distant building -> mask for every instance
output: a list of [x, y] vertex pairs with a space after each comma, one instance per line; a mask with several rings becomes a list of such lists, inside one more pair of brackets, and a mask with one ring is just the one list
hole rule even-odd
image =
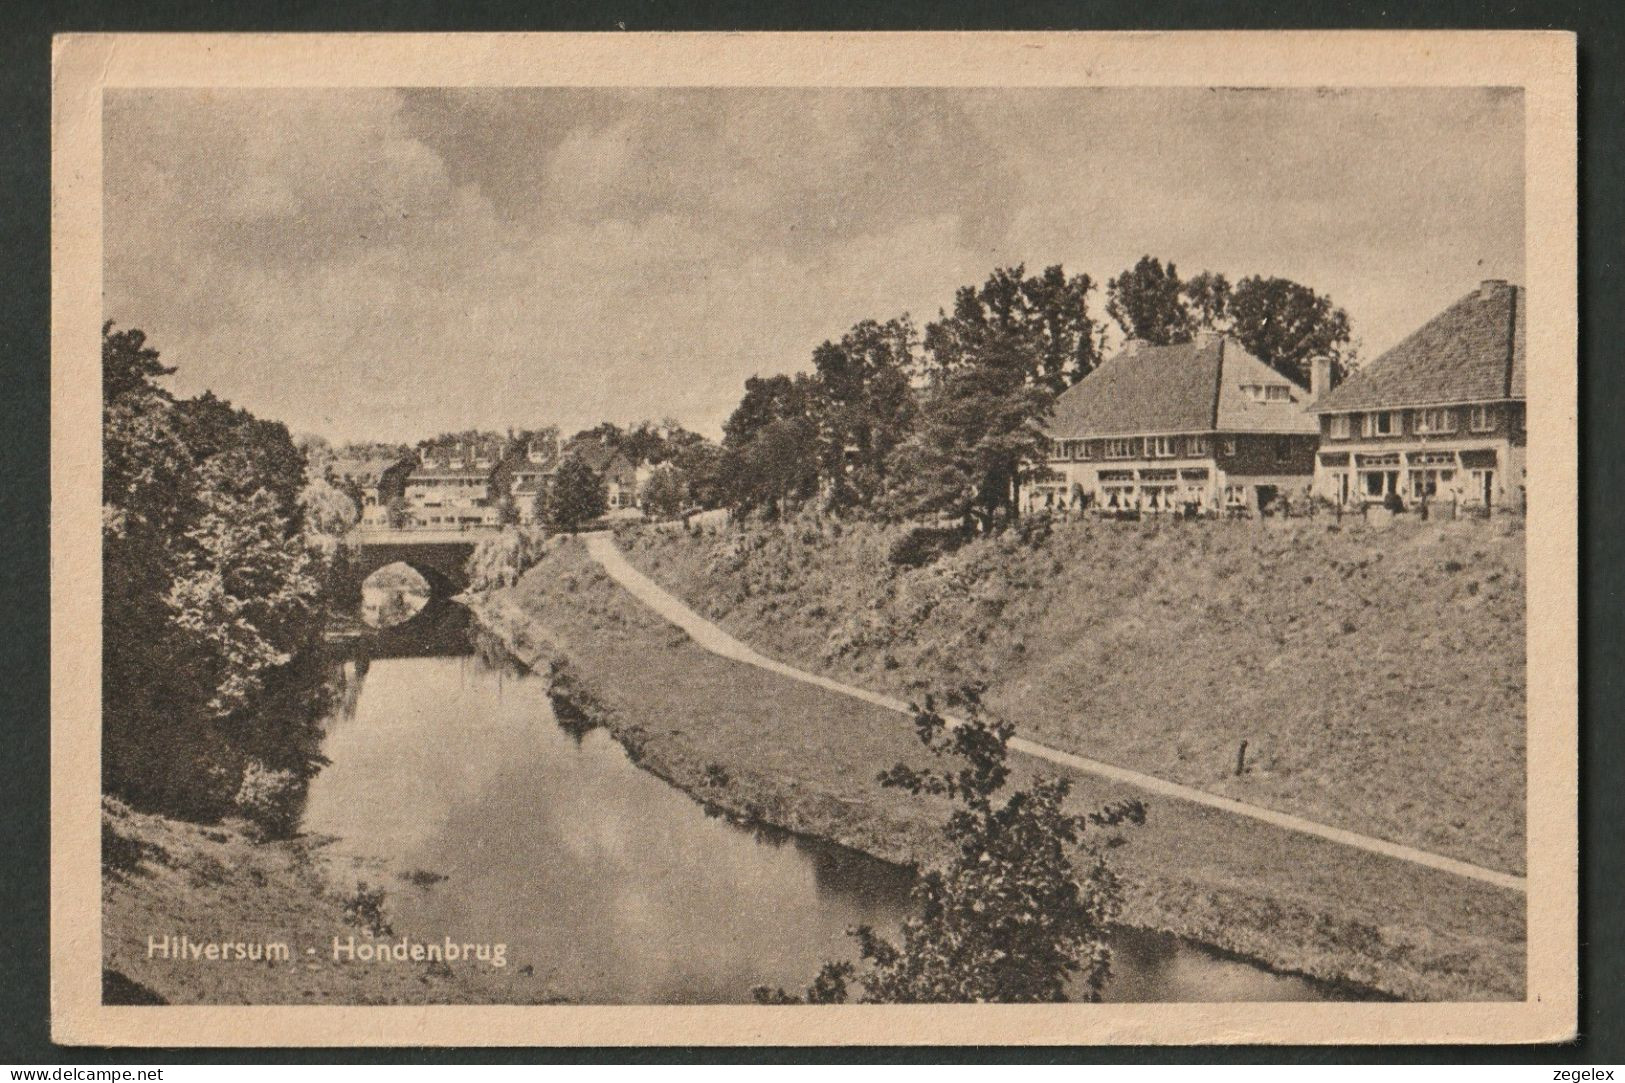
[[1315, 493], [1338, 503], [1379, 502], [1396, 493], [1408, 505], [1440, 501], [1482, 506], [1521, 505], [1525, 488], [1525, 305], [1523, 288], [1490, 279], [1314, 403], [1322, 443], [1316, 459]]
[[1048, 478], [1027, 486], [1023, 495], [1026, 508], [1089, 507], [1107, 511], [1163, 512], [1186, 509], [1209, 513], [1265, 507], [1278, 498], [1304, 496], [1312, 479], [1317, 433], [1315, 418], [1305, 412], [1310, 393], [1248, 353], [1238, 342], [1215, 333], [1203, 333], [1190, 343], [1156, 347], [1134, 340], [1058, 398], [1045, 431], [1052, 439]]
[[533, 525], [539, 518], [536, 511], [539, 495], [545, 491], [552, 478], [559, 459], [556, 442], [549, 439], [534, 438], [518, 446], [510, 457], [506, 468], [509, 481], [509, 490], [517, 509], [519, 520], [522, 525]]
[[604, 481], [607, 496], [606, 505], [607, 511], [612, 512], [637, 508], [640, 483], [638, 467], [623, 453], [603, 443], [583, 442], [570, 449], [570, 453], [576, 455]]
[[493, 477], [501, 458], [499, 449], [480, 445], [457, 445], [425, 452], [420, 463], [411, 471], [405, 486], [406, 510], [414, 526], [436, 528], [499, 527], [501, 518]]
[[404, 495], [405, 483], [415, 464], [411, 457], [398, 455], [389, 457], [335, 458], [329, 463], [326, 472], [328, 480], [357, 500], [361, 526], [368, 527], [388, 527], [388, 507], [393, 500]]

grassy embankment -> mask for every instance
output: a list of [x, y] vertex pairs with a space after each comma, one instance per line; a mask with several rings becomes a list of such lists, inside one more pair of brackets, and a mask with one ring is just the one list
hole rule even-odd
[[[604, 575], [577, 544], [554, 550], [514, 588], [486, 595], [475, 606], [523, 660], [552, 675], [565, 694], [610, 728], [644, 766], [717, 807], [900, 861], [925, 861], [934, 855], [944, 805], [878, 787], [876, 772], [899, 761], [920, 762], [921, 750], [906, 719], [893, 712], [710, 654], [636, 602]], [[1149, 823], [1114, 833], [1110, 857], [1126, 882], [1125, 920], [1140, 927], [1166, 930], [1287, 970], [1425, 999], [1514, 998], [1523, 995], [1524, 900], [1502, 890], [1177, 801], [1148, 798]], [[735, 546], [740, 536], [727, 534], [707, 539], [673, 537], [636, 552], [640, 563], [675, 586], [677, 560], [703, 560], [709, 546]], [[1074, 802], [1079, 809], [1138, 794], [1132, 788], [1081, 775], [1075, 778]], [[800, 606], [830, 614], [858, 584], [828, 584], [822, 598]], [[1025, 733], [1043, 737], [1027, 719], [1015, 716]], [[795, 611], [787, 605], [778, 619], [790, 624]], [[759, 645], [776, 650], [773, 638], [760, 636]], [[1020, 762], [1018, 783], [1033, 766]]]
[[[629, 560], [753, 647], [794, 665], [904, 698], [971, 680], [988, 682], [988, 704], [1035, 740], [1215, 792], [1520, 875], [1525, 865], [1525, 693], [1524, 534], [1517, 522], [1419, 523], [1407, 517], [1380, 534], [1346, 519], [1343, 530], [1324, 520], [1179, 524], [1073, 523], [1030, 545], [1007, 537], [979, 540], [920, 569], [896, 568], [885, 557], [897, 530], [806, 522], [700, 535], [647, 532], [621, 541]], [[1249, 769], [1238, 778], [1234, 771], [1239, 743], [1246, 740]]]
[[[333, 961], [332, 938], [367, 942], [370, 933], [346, 913], [345, 900], [361, 880], [384, 892], [384, 916], [388, 918], [388, 896], [396, 892], [448, 889], [428, 873], [393, 871], [377, 861], [332, 852], [330, 840], [305, 836], [281, 842], [258, 842], [234, 825], [199, 825], [138, 813], [110, 799], [103, 804], [104, 847], [114, 860], [103, 876], [104, 996], [117, 1003], [230, 1004], [347, 1004], [546, 1003], [558, 1000], [523, 968], [495, 968], [479, 963]], [[195, 942], [287, 943], [292, 958], [287, 962], [149, 959], [148, 936], [161, 941], [166, 934]], [[434, 943], [433, 930], [410, 930], [396, 925], [381, 944], [418, 933]]]

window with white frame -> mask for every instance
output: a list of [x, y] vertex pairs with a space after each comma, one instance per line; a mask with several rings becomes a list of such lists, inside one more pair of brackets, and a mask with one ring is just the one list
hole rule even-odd
[[1333, 414], [1329, 420], [1329, 437], [1333, 439], [1348, 439], [1351, 435], [1351, 415], [1345, 414]]
[[1486, 405], [1475, 405], [1470, 408], [1469, 428], [1475, 432], [1484, 432], [1491, 431], [1494, 426], [1494, 414], [1493, 407]]
[[1188, 436], [1185, 441], [1185, 454], [1190, 457], [1201, 457], [1210, 454], [1210, 439], [1206, 436]]
[[1416, 431], [1420, 434], [1444, 434], [1456, 432], [1456, 416], [1454, 410], [1447, 408], [1430, 408], [1418, 411]]
[[1255, 402], [1289, 402], [1291, 398], [1290, 389], [1286, 384], [1249, 384], [1242, 387], [1243, 392]]
[[1133, 456], [1133, 440], [1126, 438], [1112, 438], [1104, 441], [1104, 457], [1110, 459], [1125, 459]]
[[1147, 456], [1153, 458], [1171, 458], [1177, 454], [1177, 438], [1166, 436], [1147, 437]]
[[1378, 411], [1364, 415], [1363, 434], [1368, 437], [1398, 435], [1401, 431], [1400, 411]]
[[1230, 456], [1237, 454], [1237, 439], [1233, 436], [1228, 436], [1223, 438], [1222, 447], [1224, 454]]

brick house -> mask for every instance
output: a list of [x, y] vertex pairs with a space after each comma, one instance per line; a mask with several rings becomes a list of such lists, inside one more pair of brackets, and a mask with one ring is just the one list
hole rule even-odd
[[1523, 289], [1500, 280], [1488, 280], [1313, 404], [1322, 442], [1316, 457], [1315, 494], [1338, 503], [1379, 502], [1396, 493], [1409, 507], [1425, 502], [1458, 503], [1465, 506], [1521, 506], [1525, 482], [1525, 305]]
[[[1045, 431], [1052, 439], [1048, 478], [1024, 487], [1024, 506], [1033, 511], [1047, 507], [1089, 507], [1104, 511], [1161, 512], [1192, 508], [1205, 513], [1259, 509], [1282, 497], [1297, 499], [1305, 494], [1312, 478], [1317, 434], [1315, 419], [1304, 411], [1310, 396], [1302, 387], [1250, 355], [1238, 342], [1215, 333], [1204, 333], [1188, 343], [1157, 347], [1134, 341], [1057, 398]], [[1316, 375], [1329, 369], [1321, 362]]]

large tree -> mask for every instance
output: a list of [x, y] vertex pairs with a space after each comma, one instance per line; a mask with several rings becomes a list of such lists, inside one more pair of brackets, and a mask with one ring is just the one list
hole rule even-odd
[[772, 422], [807, 417], [810, 397], [809, 378], [803, 373], [793, 377], [781, 373], [766, 377], [752, 376], [746, 380], [744, 394], [739, 404], [724, 424], [724, 447], [741, 449]]
[[[303, 779], [316, 768], [319, 735], [311, 705], [317, 697], [311, 664], [320, 628], [320, 566], [305, 547], [304, 460], [284, 426], [259, 419], [211, 395], [179, 402], [153, 382], [169, 373], [138, 331], [116, 332], [104, 328], [103, 623], [103, 771], [106, 790], [141, 805], [188, 817], [220, 815], [251, 777]], [[267, 811], [260, 801], [247, 811]]]
[[1183, 298], [1184, 286], [1172, 261], [1165, 266], [1156, 258], [1145, 254], [1135, 265], [1107, 282], [1107, 313], [1116, 322], [1126, 338], [1141, 340], [1154, 345], [1165, 345], [1190, 341], [1195, 328], [1191, 313]]
[[1053, 339], [1043, 331], [1044, 317], [1025, 300], [1021, 268], [996, 270], [981, 287], [964, 287], [957, 292], [953, 314], [944, 314], [926, 328], [927, 383], [915, 431], [893, 454], [894, 509], [904, 515], [947, 514], [989, 529], [1002, 517], [1016, 517], [1018, 486], [1045, 460], [1049, 443], [1041, 428], [1056, 391], [1046, 363], [1046, 349]]
[[1333, 304], [1330, 298], [1294, 281], [1276, 277], [1249, 276], [1237, 283], [1229, 302], [1230, 332], [1248, 351], [1278, 371], [1307, 387], [1313, 358], [1324, 357], [1332, 360], [1334, 380], [1343, 378], [1353, 361], [1348, 313]]
[[771, 516], [781, 516], [816, 494], [819, 476], [817, 432], [811, 420], [805, 417], [791, 417], [772, 420], [742, 446], [730, 448], [724, 470], [730, 503], [737, 511], [759, 509]]
[[560, 463], [551, 483], [538, 496], [538, 510], [543, 521], [551, 531], [574, 532], [582, 525], [604, 515], [607, 509], [607, 488], [602, 477], [578, 455], [568, 452]]
[[716, 508], [725, 503], [728, 497], [725, 476], [727, 453], [714, 442], [701, 438], [679, 449], [672, 462], [686, 482], [692, 502], [704, 508]]
[[1221, 273], [1203, 271], [1183, 284], [1182, 291], [1191, 323], [1200, 328], [1226, 331], [1229, 326], [1232, 289], [1228, 279]]
[[1099, 362], [1103, 329], [1088, 313], [1088, 294], [1096, 287], [1086, 273], [1068, 277], [1061, 265], [1052, 265], [1036, 276], [1026, 276], [1024, 266], [997, 268], [980, 287], [964, 286], [956, 292], [953, 313], [927, 326], [924, 347], [937, 368], [951, 368], [984, 354], [994, 338], [1013, 347], [1021, 356], [1024, 378], [1059, 393], [1088, 374]]
[[917, 335], [907, 315], [881, 324], [869, 319], [856, 325], [837, 342], [826, 341], [814, 351], [810, 407], [818, 435], [820, 470], [831, 483], [835, 497], [842, 502], [870, 503], [884, 484], [888, 457], [910, 430], [916, 405], [910, 378], [913, 348]]

